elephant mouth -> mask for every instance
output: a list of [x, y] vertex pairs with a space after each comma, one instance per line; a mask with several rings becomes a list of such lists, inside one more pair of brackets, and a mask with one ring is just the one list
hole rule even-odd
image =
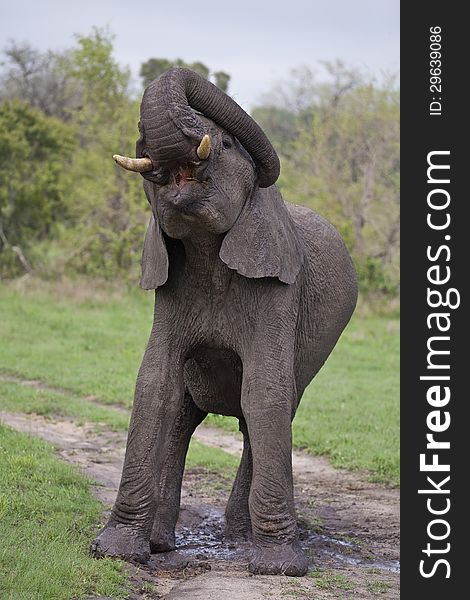
[[202, 181], [197, 177], [195, 165], [189, 164], [181, 165], [175, 170], [171, 171], [171, 181], [174, 185], [180, 189], [191, 182], [195, 182], [202, 183]]
[[176, 164], [168, 170], [168, 176], [167, 185], [174, 189], [179, 193], [186, 187], [189, 189], [198, 185], [207, 184], [209, 180], [207, 167], [207, 163], [192, 161], [191, 162]]
[[210, 179], [205, 165], [198, 162], [173, 164], [166, 172], [166, 182], [161, 190], [159, 197], [159, 201], [178, 213], [197, 213], [202, 207], [206, 205], [210, 194]]

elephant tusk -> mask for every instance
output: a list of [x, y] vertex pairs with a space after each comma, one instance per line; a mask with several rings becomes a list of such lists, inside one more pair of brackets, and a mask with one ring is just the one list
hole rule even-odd
[[113, 158], [117, 164], [127, 170], [140, 173], [144, 172], [153, 171], [153, 164], [150, 158], [146, 157], [142, 158], [132, 158], [119, 155], [115, 154]]
[[208, 158], [211, 150], [211, 140], [209, 135], [205, 134], [202, 139], [197, 149], [197, 154], [200, 159], [204, 160]]

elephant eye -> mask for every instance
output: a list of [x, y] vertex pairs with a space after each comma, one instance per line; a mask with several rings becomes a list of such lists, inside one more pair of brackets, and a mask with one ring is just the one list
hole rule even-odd
[[223, 137], [222, 142], [223, 147], [227, 149], [233, 148], [232, 147], [232, 142], [229, 138], [225, 137]]

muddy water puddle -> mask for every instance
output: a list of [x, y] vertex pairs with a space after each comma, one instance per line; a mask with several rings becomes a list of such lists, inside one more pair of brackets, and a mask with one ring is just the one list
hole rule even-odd
[[[213, 507], [203, 507], [183, 506], [180, 512], [180, 517], [176, 530], [176, 550], [152, 555], [148, 568], [160, 572], [190, 571], [225, 570], [229, 564], [232, 570], [245, 570], [251, 557], [252, 547], [251, 542], [233, 541], [226, 539], [224, 535], [224, 518], [222, 509]], [[375, 556], [365, 555], [361, 547], [354, 542], [335, 538], [312, 531], [304, 523], [300, 523], [300, 543], [311, 560], [311, 568], [324, 563], [362, 567], [366, 569], [377, 569], [384, 572], [400, 573], [399, 561], [383, 560]]]
[[[328, 556], [338, 562], [353, 566], [364, 567], [368, 569], [378, 569], [383, 571], [400, 574], [400, 562], [395, 560], [378, 560], [374, 558], [358, 556], [354, 556], [356, 549], [354, 544], [330, 537], [313, 533], [309, 538], [313, 544], [320, 547], [317, 553]], [[311, 544], [308, 548], [303, 543], [303, 548], [308, 551], [312, 548]], [[344, 548], [348, 549], [345, 552]]]

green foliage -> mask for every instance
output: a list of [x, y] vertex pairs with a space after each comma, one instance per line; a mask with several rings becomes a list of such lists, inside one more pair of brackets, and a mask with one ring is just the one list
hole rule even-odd
[[123, 68], [113, 59], [113, 49], [112, 36], [105, 31], [95, 28], [90, 36], [77, 36], [78, 47], [71, 52], [71, 74], [78, 83], [82, 91], [83, 102], [75, 117], [90, 134], [100, 136], [109, 126], [119, 131], [119, 124], [116, 128], [115, 118], [121, 119], [129, 105], [129, 87], [130, 73], [127, 68]]
[[[171, 60], [164, 58], [152, 58], [142, 63], [139, 74], [142, 79], [143, 87], [147, 87], [151, 82], [172, 67], [182, 67], [190, 69], [194, 71], [206, 79], [210, 78], [210, 70], [204, 63], [198, 62], [189, 63], [179, 58], [175, 60]], [[227, 92], [230, 79], [230, 75], [222, 71], [218, 71], [213, 74], [215, 84], [225, 92]]]
[[133, 155], [134, 140], [137, 136], [138, 104], [131, 96], [129, 88], [129, 72], [119, 66], [112, 56], [112, 41], [110, 36], [96, 29], [91, 36], [78, 38], [78, 48], [72, 52], [73, 74], [83, 91], [84, 104], [81, 110], [76, 112], [73, 117], [79, 131], [80, 143], [68, 172], [71, 193], [69, 197], [73, 223], [62, 230], [57, 245], [64, 251], [55, 253], [56, 260], [48, 268], [60, 272], [67, 270], [110, 278], [130, 276], [136, 278], [145, 228], [149, 214], [139, 175], [125, 173], [111, 160], [114, 153]]
[[330, 570], [317, 569], [309, 573], [309, 577], [314, 578], [316, 587], [322, 590], [350, 590], [354, 589], [354, 584], [343, 575]]
[[46, 600], [68, 600], [73, 592], [74, 599], [100, 595], [116, 598], [127, 598], [126, 579], [121, 562], [108, 559], [96, 561], [88, 553], [88, 546], [101, 518], [101, 505], [89, 492], [87, 480], [69, 465], [55, 458], [52, 446], [30, 436], [20, 434], [0, 425], [0, 534], [2, 541], [2, 550], [0, 554], [0, 597], [5, 598], [40, 598]]
[[96, 31], [92, 36], [79, 39], [79, 49], [72, 53], [75, 77], [80, 83], [85, 99], [83, 108], [74, 115], [80, 134], [81, 142], [68, 173], [73, 196], [70, 200], [73, 207], [73, 227], [64, 229], [58, 243], [65, 251], [53, 266], [58, 271], [69, 269], [77, 272], [103, 276], [109, 278], [124, 277], [128, 274], [135, 279], [140, 257], [144, 233], [149, 214], [139, 175], [125, 173], [115, 165], [111, 158], [114, 153], [133, 155], [134, 140], [137, 136], [138, 104], [130, 95], [128, 70], [122, 70], [112, 57], [112, 42], [102, 32]]
[[215, 84], [223, 91], [227, 93], [230, 79], [230, 75], [223, 71], [218, 71], [214, 73]]
[[283, 107], [270, 105], [269, 104], [255, 107], [252, 112], [253, 117], [262, 127], [267, 134], [271, 142], [283, 157], [289, 156], [291, 146], [298, 136], [298, 120], [295, 113]]
[[74, 132], [73, 128], [54, 117], [49, 117], [26, 103], [19, 100], [0, 103], [0, 276], [11, 276], [22, 272], [21, 266], [12, 253], [12, 246], [20, 246], [26, 254], [34, 248], [35, 243], [48, 237], [52, 232], [53, 226], [60, 220], [66, 220], [68, 215], [66, 197], [68, 186], [64, 171], [74, 146]]
[[27, 43], [18, 43], [11, 41], [4, 51], [8, 62], [0, 76], [0, 102], [19, 99], [38, 109], [48, 116], [54, 116], [66, 121], [70, 118], [71, 113], [82, 104], [81, 90], [71, 73], [70, 56], [69, 52], [60, 53], [49, 51], [43, 53], [33, 48]]
[[378, 292], [387, 295], [394, 296], [399, 293], [399, 282], [395, 273], [391, 272], [387, 268], [383, 261], [376, 257], [366, 256], [355, 257], [355, 264], [359, 286], [364, 293], [373, 293]]
[[[12, 276], [31, 269], [51, 275], [71, 271], [110, 278], [137, 277], [143, 239], [149, 215], [140, 176], [123, 173], [112, 160], [113, 153], [133, 155], [134, 140], [137, 136], [138, 104], [132, 97], [129, 86], [129, 71], [120, 67], [113, 57], [112, 37], [105, 31], [95, 29], [90, 36], [78, 37], [76, 48], [64, 54], [62, 61], [56, 60], [66, 77], [69, 87], [77, 91], [78, 105], [72, 110], [62, 110], [63, 121], [46, 115], [18, 98], [0, 103], [0, 155], [2, 159], [0, 177], [0, 277]], [[6, 54], [17, 62], [3, 76], [10, 94], [14, 94], [19, 67], [41, 62], [42, 56], [21, 48]], [[20, 87], [40, 89], [50, 83], [51, 72], [36, 69], [34, 87], [27, 77]]]
[[142, 64], [139, 73], [142, 79], [143, 86], [146, 87], [155, 79], [172, 67], [182, 67], [190, 69], [196, 72], [203, 77], [207, 79], [209, 78], [209, 68], [201, 62], [188, 63], [179, 58], [173, 61], [165, 58], [151, 58]]

